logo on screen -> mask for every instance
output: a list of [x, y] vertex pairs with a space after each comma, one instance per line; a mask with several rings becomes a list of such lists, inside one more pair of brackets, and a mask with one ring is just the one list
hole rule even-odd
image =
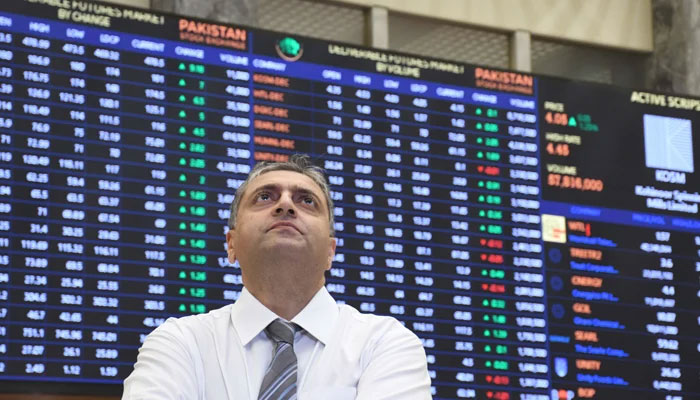
[[694, 169], [691, 121], [686, 119], [644, 114], [644, 131], [646, 166], [650, 168], [693, 173]]
[[278, 54], [281, 58], [287, 61], [296, 61], [302, 57], [303, 51], [303, 47], [302, 43], [295, 39], [291, 37], [285, 37], [277, 41], [275, 47]]
[[542, 228], [542, 236], [544, 241], [559, 243], [566, 243], [566, 218], [562, 216], [543, 214], [541, 218]]

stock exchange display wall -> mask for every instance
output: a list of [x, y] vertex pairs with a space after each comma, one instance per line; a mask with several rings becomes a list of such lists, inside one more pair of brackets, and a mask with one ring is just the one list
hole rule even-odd
[[45, 384], [63, 382], [104, 387], [118, 394], [145, 336], [167, 318], [205, 312], [235, 301], [242, 289], [239, 268], [225, 260], [224, 237], [228, 208], [236, 188], [257, 160], [284, 160], [296, 152], [310, 153], [327, 171], [333, 192], [338, 248], [326, 285], [335, 298], [363, 311], [395, 316], [420, 337], [426, 350], [435, 398], [552, 399], [595, 398], [691, 399], [700, 396], [700, 315], [698, 308], [700, 269], [700, 179], [697, 171], [700, 116], [698, 99], [588, 84], [458, 64], [91, 2], [26, 0], [0, 3], [0, 386], [10, 391], [19, 383]]

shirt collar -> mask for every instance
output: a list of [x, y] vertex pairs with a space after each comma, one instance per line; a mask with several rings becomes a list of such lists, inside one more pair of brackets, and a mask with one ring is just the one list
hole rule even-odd
[[[266, 307], [244, 287], [243, 288], [238, 299], [231, 307], [231, 319], [244, 347], [274, 320], [280, 317]], [[291, 321], [298, 325], [325, 345], [328, 343], [338, 314], [338, 309], [335, 301], [323, 286], [311, 300]]]
[[325, 345], [327, 345], [333, 331], [336, 320], [339, 312], [338, 307], [335, 301], [324, 286], [316, 294], [311, 300], [291, 321], [298, 325]]
[[279, 317], [266, 307], [243, 286], [239, 297], [236, 302], [232, 305], [231, 312], [231, 317], [233, 325], [238, 333], [244, 347], [256, 336], [261, 332], [274, 320]]

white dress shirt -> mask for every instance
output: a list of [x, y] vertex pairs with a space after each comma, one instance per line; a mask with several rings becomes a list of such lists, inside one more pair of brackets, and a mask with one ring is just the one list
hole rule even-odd
[[[266, 370], [272, 358], [273, 344], [264, 332], [265, 327], [277, 317], [243, 287], [240, 297], [235, 303], [204, 314], [169, 319], [148, 336], [140, 349], [134, 371], [124, 382], [123, 400], [196, 399], [256, 400]], [[419, 339], [394, 318], [361, 313], [347, 305], [338, 305], [323, 287], [292, 321], [304, 329], [295, 335], [294, 348], [298, 361], [298, 400], [336, 400], [431, 399], [430, 379], [428, 373], [425, 352]]]

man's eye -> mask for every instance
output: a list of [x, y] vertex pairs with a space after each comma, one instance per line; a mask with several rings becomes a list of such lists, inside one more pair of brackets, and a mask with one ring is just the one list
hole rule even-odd
[[266, 201], [270, 199], [270, 195], [267, 193], [263, 192], [263, 193], [258, 194], [257, 199], [258, 197], [258, 200]]
[[304, 197], [303, 200], [304, 203], [309, 205], [313, 205], [315, 203], [313, 198], [311, 197]]

